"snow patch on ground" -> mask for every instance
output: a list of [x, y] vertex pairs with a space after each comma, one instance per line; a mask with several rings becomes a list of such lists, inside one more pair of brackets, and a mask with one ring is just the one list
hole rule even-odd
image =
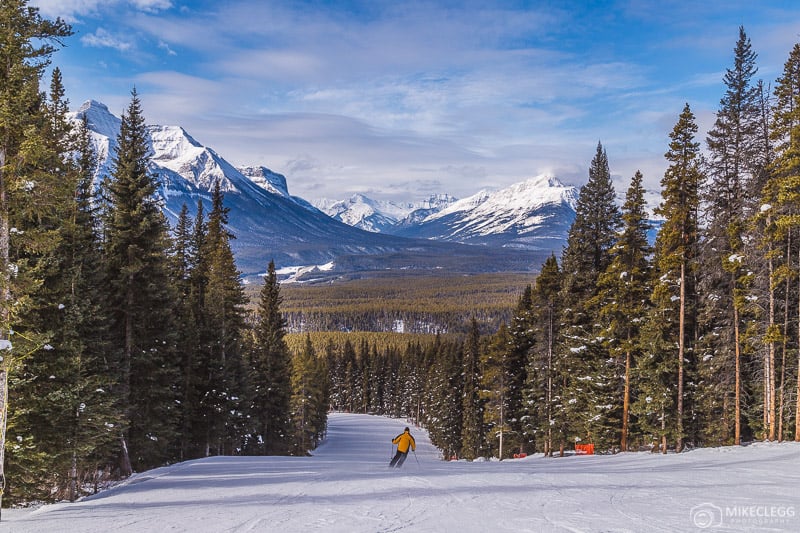
[[333, 270], [335, 266], [334, 262], [329, 262], [322, 265], [300, 266], [289, 266], [276, 269], [276, 273], [281, 283], [301, 283], [300, 279], [303, 275], [316, 272], [327, 272]]

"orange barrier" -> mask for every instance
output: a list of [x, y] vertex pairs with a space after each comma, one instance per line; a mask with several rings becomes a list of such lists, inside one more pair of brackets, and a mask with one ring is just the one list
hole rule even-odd
[[528, 454], [524, 453], [516, 453], [518, 454], [513, 454], [513, 458], [515, 459], [526, 458]]
[[576, 442], [575, 447], [576, 454], [581, 455], [594, 455], [594, 444], [577, 444]]

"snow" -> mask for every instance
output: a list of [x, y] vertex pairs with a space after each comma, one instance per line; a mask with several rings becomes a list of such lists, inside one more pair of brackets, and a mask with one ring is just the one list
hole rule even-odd
[[416, 455], [409, 456], [401, 470], [386, 468], [393, 450], [389, 440], [402, 431], [406, 421], [380, 417], [332, 413], [327, 441], [307, 458], [269, 457], [215, 457], [196, 460], [137, 474], [123, 484], [82, 501], [25, 509], [3, 510], [0, 532], [68, 531], [78, 533], [161, 531], [217, 532], [278, 531], [285, 533], [314, 531], [337, 532], [407, 531], [412, 532], [467, 532], [646, 531], [653, 532], [698, 531], [799, 531], [796, 490], [800, 477], [800, 443], [760, 443], [744, 447], [700, 449], [679, 454], [624, 453], [611, 456], [571, 456], [547, 459], [539, 455], [516, 460], [475, 462], [444, 462], [421, 429], [411, 427], [418, 443]]
[[257, 167], [239, 167], [237, 170], [260, 187], [271, 193], [287, 198], [291, 198], [288, 189], [286, 177], [271, 170], [263, 166]]
[[488, 220], [489, 226], [481, 228], [482, 234], [488, 234], [501, 232], [516, 224], [527, 226], [539, 224], [540, 220], [529, 221], [530, 215], [534, 210], [548, 204], [558, 205], [565, 202], [574, 208], [577, 196], [575, 188], [563, 184], [556, 178], [545, 173], [498, 191], [485, 189], [470, 197], [456, 202], [427, 218], [426, 222], [461, 212], [468, 212], [470, 221]]
[[[335, 262], [329, 262], [322, 265], [298, 266], [289, 266], [276, 269], [276, 274], [279, 278], [281, 284], [286, 284], [299, 283], [299, 278], [304, 275], [309, 273], [328, 272], [335, 268]], [[266, 272], [260, 276], [265, 276]]]
[[446, 208], [457, 200], [451, 196], [446, 194], [431, 195], [427, 200], [412, 202], [399, 202], [375, 200], [362, 194], [355, 194], [347, 200], [340, 200], [320, 199], [312, 202], [314, 206], [333, 218], [352, 226], [358, 227], [367, 231], [380, 232], [408, 217], [419, 210], [438, 210]]

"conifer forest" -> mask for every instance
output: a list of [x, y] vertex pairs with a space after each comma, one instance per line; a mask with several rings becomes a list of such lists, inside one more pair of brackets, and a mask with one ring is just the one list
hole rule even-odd
[[[310, 453], [324, 437], [329, 410], [384, 414], [409, 419], [425, 427], [445, 458], [511, 457], [515, 453], [561, 454], [580, 443], [592, 443], [599, 454], [624, 451], [679, 452], [687, 448], [800, 439], [800, 43], [791, 50], [778, 80], [757, 80], [757, 53], [740, 27], [712, 129], [702, 136], [689, 103], [677, 111], [673, 129], [665, 134], [666, 171], [661, 180], [660, 203], [649, 211], [638, 171], [623, 196], [613, 189], [608, 154], [598, 142], [564, 250], [540, 266], [538, 275], [512, 293], [495, 290], [482, 299], [460, 295], [464, 307], [435, 306], [436, 294], [424, 291], [398, 309], [354, 305], [332, 312], [307, 301], [287, 311], [274, 264], [270, 264], [262, 285], [249, 294], [235, 265], [224, 195], [216, 186], [209, 209], [191, 218], [186, 207], [173, 228], [167, 222], [156, 195], [158, 178], [149, 172], [145, 112], [135, 88], [123, 118], [110, 173], [96, 180], [97, 159], [86, 125], [71, 122], [60, 70], [50, 62], [73, 30], [63, 20], [47, 20], [21, 0], [0, 6], [0, 449], [2, 505], [32, 501], [73, 500], [137, 471], [209, 455], [300, 455]], [[397, 334], [397, 321], [417, 326]]]

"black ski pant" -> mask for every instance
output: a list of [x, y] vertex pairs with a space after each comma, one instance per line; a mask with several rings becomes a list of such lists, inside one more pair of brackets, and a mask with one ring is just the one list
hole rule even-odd
[[398, 450], [395, 455], [391, 461], [389, 466], [398, 468], [402, 466], [407, 456], [408, 452], [402, 452]]

